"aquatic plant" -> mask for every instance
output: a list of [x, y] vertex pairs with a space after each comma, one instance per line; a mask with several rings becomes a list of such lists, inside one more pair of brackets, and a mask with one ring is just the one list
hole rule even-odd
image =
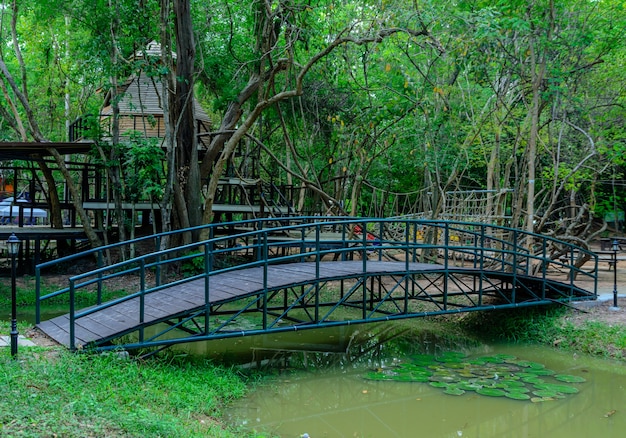
[[371, 380], [383, 380], [403, 382], [422, 382], [443, 390], [444, 394], [460, 396], [468, 392], [490, 397], [505, 397], [515, 400], [538, 402], [560, 399], [567, 395], [579, 393], [579, 389], [569, 384], [586, 382], [583, 377], [563, 374], [558, 374], [554, 371], [546, 368], [544, 364], [520, 359], [512, 355], [500, 354], [470, 358], [461, 352], [446, 352], [439, 355], [420, 354], [411, 356], [409, 362], [402, 363], [395, 367], [370, 371], [362, 377]]

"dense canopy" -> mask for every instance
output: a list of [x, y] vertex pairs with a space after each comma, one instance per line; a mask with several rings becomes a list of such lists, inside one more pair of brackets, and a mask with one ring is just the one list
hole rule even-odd
[[[421, 214], [427, 217], [496, 221], [583, 242], [601, 231], [595, 224], [621, 217], [626, 206], [624, 163], [626, 144], [626, 39], [626, 3], [622, 0], [409, 1], [405, 0], [0, 0], [0, 141], [68, 141], [68, 125], [91, 114], [90, 137], [97, 143], [90, 159], [105, 166], [115, 202], [149, 198], [161, 205], [164, 229], [210, 222], [223, 176], [256, 179], [291, 189], [297, 212], [361, 215]], [[163, 128], [157, 140], [147, 135], [148, 129], [119, 127], [119, 102], [124, 102], [125, 85], [132, 76], [148, 78], [158, 92]], [[198, 104], [210, 119], [209, 132], [198, 140]], [[102, 108], [110, 104], [111, 117], [103, 129]], [[160, 52], [135, 56], [157, 41]], [[156, 126], [155, 116], [146, 115], [142, 122]], [[65, 180], [78, 178], [70, 172], [63, 172]]]

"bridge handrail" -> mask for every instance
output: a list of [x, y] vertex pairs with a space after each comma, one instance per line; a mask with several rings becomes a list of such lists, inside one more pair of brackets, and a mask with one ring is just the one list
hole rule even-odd
[[[253, 230], [231, 235], [215, 236], [204, 241], [191, 243], [152, 252], [72, 276], [68, 280], [68, 287], [43, 296], [39, 294], [39, 275], [42, 268], [50, 265], [50, 261], [37, 266], [37, 324], [39, 320], [41, 302], [68, 293], [72, 328], [76, 320], [103, 308], [145, 295], [170, 286], [204, 278], [207, 283], [212, 275], [244, 268], [264, 267], [264, 285], [267, 290], [267, 266], [276, 263], [288, 263], [312, 256], [318, 267], [324, 256], [329, 254], [346, 259], [355, 254], [361, 255], [364, 273], [370, 256], [380, 260], [394, 253], [404, 254], [405, 263], [419, 260], [432, 262], [441, 259], [444, 269], [456, 269], [452, 263], [457, 256], [469, 261], [475, 270], [511, 272], [515, 275], [531, 275], [531, 269], [538, 269], [537, 275], [546, 280], [549, 264], [565, 271], [573, 289], [576, 276], [581, 275], [593, 281], [595, 295], [597, 280], [597, 255], [578, 246], [552, 238], [497, 225], [408, 219], [387, 219], [328, 217], [310, 217], [306, 218], [269, 218], [265, 220], [250, 220], [242, 223], [255, 224]], [[158, 280], [152, 285], [146, 285], [146, 274], [172, 264], [176, 265], [200, 259], [204, 265], [197, 274], [162, 284]], [[128, 275], [140, 275], [140, 290], [102, 304], [100, 293], [104, 283], [109, 280]], [[98, 287], [97, 307], [76, 312], [75, 305], [77, 292], [93, 285]], [[212, 264], [221, 255], [234, 255], [251, 252], [254, 256], [252, 260], [234, 266], [216, 267]], [[596, 265], [591, 273], [573, 265], [575, 254], [588, 256]], [[562, 246], [569, 262], [551, 258], [547, 251], [549, 243]], [[330, 239], [322, 240], [323, 231], [326, 227], [340, 231]], [[269, 258], [271, 250], [283, 250], [284, 255]], [[107, 251], [105, 246], [82, 254], [92, 254], [96, 251]], [[285, 226], [269, 227], [274, 223], [292, 223]], [[191, 232], [187, 229], [160, 235]], [[419, 232], [430, 233], [429, 237], [423, 235], [418, 239]], [[241, 226], [242, 222], [235, 222], [228, 225]], [[398, 231], [403, 234], [404, 240], [399, 240]], [[533, 250], [523, 246], [531, 242]], [[156, 237], [149, 236], [136, 241]], [[240, 244], [232, 245], [238, 239]], [[198, 230], [206, 227], [194, 227]]]
[[[69, 287], [63, 288], [44, 296], [41, 295], [41, 280], [42, 272], [63, 265], [92, 256], [96, 258], [96, 267], [111, 266], [104, 263], [108, 259], [104, 255], [113, 250], [127, 248], [153, 239], [155, 251], [158, 251], [163, 238], [192, 233], [208, 229], [211, 237], [220, 229], [227, 230], [231, 228], [240, 227], [259, 229], [268, 228], [273, 228], [282, 223], [319, 220], [320, 216], [303, 217], [291, 216], [287, 217], [257, 218], [240, 221], [214, 223], [153, 234], [126, 241], [108, 244], [37, 264], [35, 268], [36, 290], [36, 302], [59, 296], [69, 292]], [[36, 322], [40, 322], [39, 305], [37, 305], [36, 313]]]
[[[99, 274], [111, 270], [115, 271], [125, 266], [133, 264], [140, 260], [151, 257], [168, 255], [170, 253], [188, 249], [193, 249], [209, 243], [213, 244], [238, 238], [252, 237], [260, 234], [264, 234], [301, 229], [303, 227], [337, 225], [347, 224], [354, 225], [373, 222], [372, 218], [365, 220], [359, 218], [346, 220], [346, 218], [325, 217], [323, 222], [315, 222], [286, 226], [278, 228], [262, 228], [258, 230], [240, 233], [236, 235], [222, 236], [212, 238], [203, 242], [195, 242], [153, 252], [120, 262], [105, 266], [71, 277], [76, 280], [83, 278], [88, 275]], [[477, 250], [485, 250], [485, 247], [469, 247], [441, 244], [429, 244], [419, 243], [419, 249], [440, 249], [447, 246], [457, 252], [465, 252], [473, 255]], [[98, 252], [104, 252], [108, 248], [115, 248], [124, 244], [129, 245], [131, 241], [112, 244], [83, 252], [78, 254], [66, 257], [61, 260], [66, 261]], [[523, 231], [489, 224], [488, 227], [539, 237], [544, 241], [549, 240], [556, 242], [563, 243], [549, 236], [541, 236]], [[202, 226], [135, 239], [131, 242], [137, 242], [166, 235], [189, 232], [193, 230], [206, 228]], [[597, 258], [596, 254], [571, 244], [565, 244], [572, 248], [571, 255], [576, 251], [588, 254], [590, 258]], [[503, 249], [496, 252], [507, 254], [529, 254], [528, 249], [517, 246], [518, 252]], [[417, 222], [422, 225], [441, 227], [442, 222], [436, 221], [421, 220], [412, 222]], [[320, 253], [354, 252], [356, 248], [333, 249]], [[67, 292], [69, 288], [65, 288], [39, 298], [43, 300], [56, 296], [60, 293]], [[278, 243], [271, 245], [279, 247], [283, 245], [306, 244], [311, 240], [304, 240], [290, 243]], [[303, 254], [297, 254], [274, 260], [287, 261], [294, 259], [301, 258]], [[566, 267], [570, 266], [558, 260], [547, 259], [546, 262]], [[504, 245], [510, 244], [508, 240], [496, 238], [490, 235], [490, 239]], [[167, 260], [168, 262], [179, 261], [194, 257], [193, 255], [185, 257]], [[53, 263], [48, 261], [37, 266], [39, 270], [49, 266]], [[249, 264], [238, 265], [235, 269], [252, 266]], [[494, 257], [484, 256], [488, 259], [495, 261], [501, 261]], [[456, 222], [462, 224], [475, 226], [475, 223]], [[250, 220], [245, 223], [258, 223], [260, 220]], [[449, 229], [450, 222], [444, 222], [444, 226]], [[82, 284], [85, 286], [99, 281], [95, 280], [88, 283]], [[458, 228], [453, 230], [467, 232], [467, 230]], [[265, 222], [276, 222], [276, 219], [270, 219]], [[358, 242], [358, 239], [351, 239], [351, 243]], [[374, 220], [383, 224], [385, 220]], [[385, 249], [397, 249], [393, 247], [385, 247]], [[321, 219], [316, 216], [308, 219]], [[381, 240], [381, 242], [394, 242], [387, 240]], [[229, 250], [218, 250], [218, 252], [226, 252]], [[123, 275], [130, 271], [125, 271], [119, 275]], [[581, 270], [579, 272], [585, 275], [585, 271]], [[241, 222], [235, 222], [231, 224], [241, 224]], [[535, 255], [530, 258], [540, 258]], [[329, 219], [335, 221], [329, 223]], [[368, 246], [372, 243], [367, 241]]]

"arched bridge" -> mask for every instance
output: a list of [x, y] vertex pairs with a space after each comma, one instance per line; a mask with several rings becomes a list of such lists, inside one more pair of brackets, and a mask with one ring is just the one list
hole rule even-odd
[[[257, 220], [201, 227], [156, 235], [100, 248], [37, 266], [37, 326], [52, 338], [71, 349], [93, 348], [97, 350], [164, 347], [177, 343], [342, 325], [463, 312], [523, 307], [596, 299], [598, 256], [579, 247], [547, 237], [496, 225], [405, 219], [379, 219], [315, 217]], [[87, 256], [98, 261], [94, 268], [69, 278], [67, 287], [52, 293], [41, 295], [41, 274], [47, 270], [74, 265]], [[52, 299], [67, 301], [68, 313], [42, 322], [39, 309]], [[114, 263], [104, 263], [112, 255], [131, 250], [140, 255]], [[189, 241], [201, 234], [208, 238], [159, 251], [165, 241]]]

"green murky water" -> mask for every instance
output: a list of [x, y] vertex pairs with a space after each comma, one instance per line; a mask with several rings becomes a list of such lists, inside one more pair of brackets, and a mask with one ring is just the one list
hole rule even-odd
[[471, 357], [501, 354], [540, 363], [559, 374], [582, 376], [587, 381], [576, 384], [579, 392], [559, 399], [534, 403], [498, 397], [483, 396], [471, 391], [459, 396], [448, 395], [426, 383], [365, 380], [364, 376], [375, 366], [393, 367], [411, 360], [407, 357], [383, 358], [378, 366], [377, 359], [370, 358], [358, 364], [339, 361], [326, 367], [311, 367], [307, 370], [288, 372], [269, 381], [229, 408], [229, 417], [233, 424], [257, 431], [261, 436], [298, 437], [307, 432], [311, 438], [330, 437], [567, 437], [622, 437], [626, 432], [626, 365], [551, 350], [547, 348], [515, 345], [474, 347], [463, 351]]

